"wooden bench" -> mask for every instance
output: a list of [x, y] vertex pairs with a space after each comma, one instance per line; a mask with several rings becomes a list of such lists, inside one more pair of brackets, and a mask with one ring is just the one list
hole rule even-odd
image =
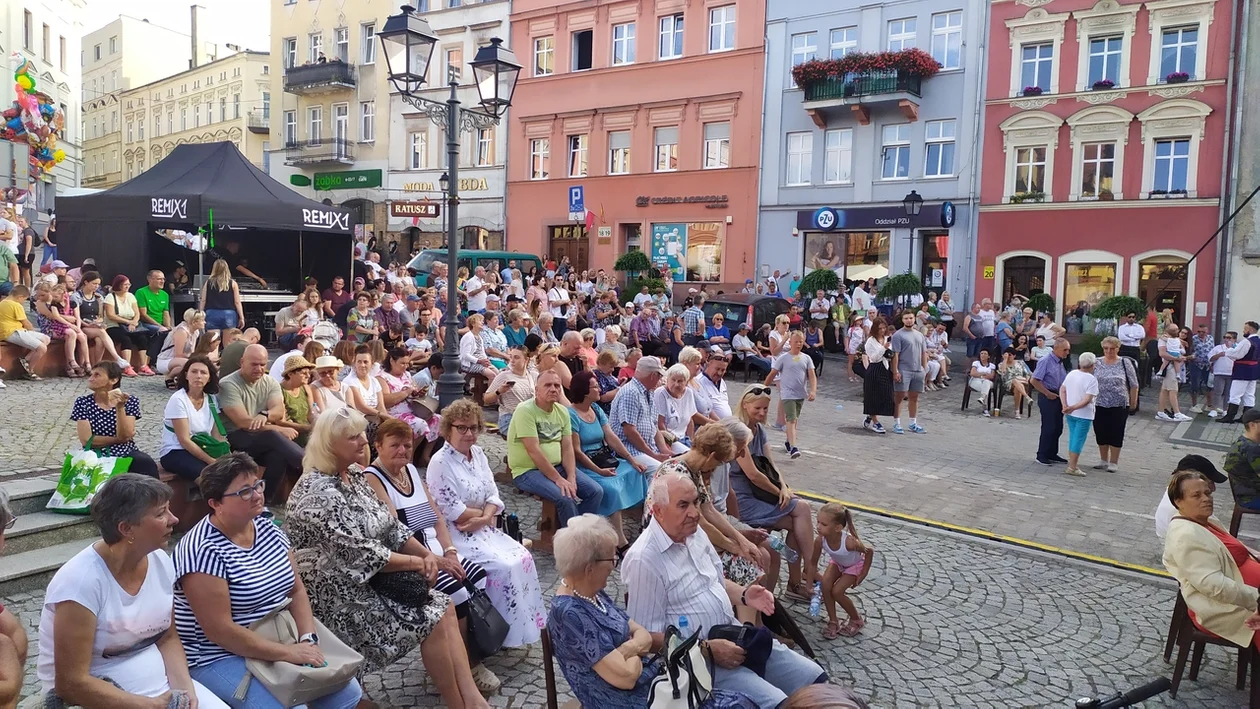
[[195, 482], [177, 476], [164, 469], [159, 462], [159, 479], [172, 489], [172, 497], [170, 503], [170, 512], [179, 520], [174, 530], [178, 533], [185, 533], [211, 512]]
[[542, 507], [537, 525], [539, 536], [537, 540], [533, 540], [531, 548], [534, 550], [552, 553], [554, 535], [559, 528], [558, 517], [554, 503], [531, 493], [524, 493], [541, 503]]
[[[65, 375], [65, 353], [63, 340], [51, 340], [48, 346], [47, 352], [34, 369], [37, 375], [44, 378], [60, 377]], [[8, 343], [0, 342], [0, 364], [8, 373], [11, 377], [22, 370], [18, 360], [29, 352], [23, 348]]]

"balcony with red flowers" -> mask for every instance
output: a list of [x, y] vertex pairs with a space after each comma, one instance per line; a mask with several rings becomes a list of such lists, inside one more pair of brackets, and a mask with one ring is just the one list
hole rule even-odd
[[936, 74], [941, 66], [926, 52], [916, 48], [896, 52], [854, 53], [833, 60], [813, 60], [795, 66], [792, 71], [795, 82], [804, 92], [803, 107], [818, 127], [826, 129], [828, 116], [837, 117], [850, 113], [863, 125], [869, 125], [871, 110], [883, 108], [896, 108], [910, 121], [917, 120], [923, 80]]

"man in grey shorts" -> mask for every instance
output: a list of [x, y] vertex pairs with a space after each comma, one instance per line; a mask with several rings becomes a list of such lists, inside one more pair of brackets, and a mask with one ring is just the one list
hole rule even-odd
[[902, 312], [901, 317], [902, 328], [893, 334], [891, 341], [891, 349], [894, 354], [892, 363], [894, 400], [894, 433], [901, 434], [905, 432], [901, 425], [900, 413], [902, 401], [908, 397], [909, 421], [909, 431], [916, 433], [926, 433], [925, 429], [917, 423], [918, 395], [924, 390], [927, 360], [927, 345], [926, 338], [914, 328], [915, 322], [915, 313], [908, 309]]

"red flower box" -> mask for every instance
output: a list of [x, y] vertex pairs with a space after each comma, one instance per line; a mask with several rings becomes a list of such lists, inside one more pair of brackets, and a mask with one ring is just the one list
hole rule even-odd
[[850, 53], [838, 59], [816, 59], [794, 66], [791, 73], [795, 82], [801, 88], [829, 79], [841, 79], [849, 74], [858, 74], [879, 71], [895, 71], [904, 75], [924, 78], [932, 76], [941, 69], [941, 65], [924, 50], [916, 48], [892, 52], [866, 53]]

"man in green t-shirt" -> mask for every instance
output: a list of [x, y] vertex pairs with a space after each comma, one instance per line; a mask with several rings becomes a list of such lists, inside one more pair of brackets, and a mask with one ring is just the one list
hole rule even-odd
[[578, 514], [597, 512], [602, 500], [603, 490], [596, 482], [576, 467], [569, 410], [560, 404], [562, 389], [559, 375], [550, 370], [540, 374], [535, 385], [535, 397], [519, 404], [515, 410], [508, 431], [508, 462], [518, 488], [555, 504], [560, 529], [565, 527], [569, 519]]
[[165, 334], [172, 329], [172, 320], [169, 308], [169, 295], [164, 288], [165, 276], [163, 272], [157, 269], [149, 271], [147, 278], [148, 284], [135, 292], [141, 326], [151, 333], [148, 353], [150, 360], [155, 362], [165, 342]]
[[290, 474], [295, 481], [302, 472], [303, 449], [294, 442], [298, 431], [275, 424], [283, 419], [285, 412], [282, 393], [279, 384], [267, 374], [268, 356], [266, 348], [256, 343], [246, 347], [242, 356], [239, 370], [223, 378], [220, 383], [219, 401], [227, 434], [227, 439], [233, 450], [248, 453], [265, 470], [266, 498], [270, 502], [278, 487], [278, 483]]

